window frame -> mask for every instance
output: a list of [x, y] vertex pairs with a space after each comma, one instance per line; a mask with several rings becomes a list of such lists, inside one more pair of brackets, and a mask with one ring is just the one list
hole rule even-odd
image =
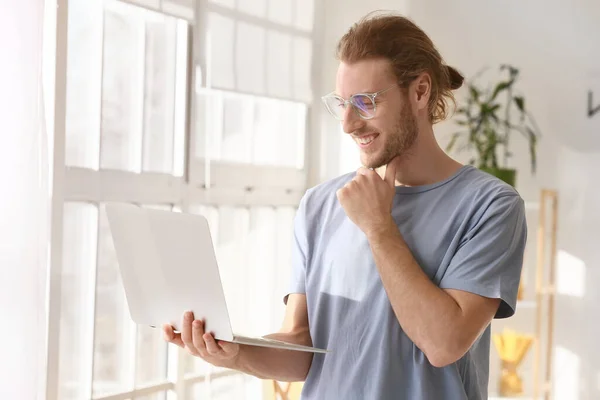
[[[46, 398], [50, 400], [58, 399], [59, 381], [61, 298], [61, 283], [63, 259], [63, 209], [66, 202], [92, 202], [98, 204], [108, 201], [121, 201], [151, 204], [176, 204], [186, 213], [191, 204], [219, 206], [297, 206], [307, 187], [316, 181], [319, 155], [319, 143], [314, 134], [318, 132], [320, 111], [316, 111], [314, 106], [320, 104], [317, 98], [319, 83], [320, 39], [323, 27], [318, 16], [323, 14], [324, 5], [315, 0], [313, 12], [313, 28], [310, 32], [282, 25], [202, 0], [189, 0], [194, 6], [192, 12], [177, 8], [162, 0], [154, 0], [155, 7], [143, 0], [117, 0], [188, 21], [188, 76], [187, 80], [184, 167], [183, 176], [150, 172], [130, 172], [118, 170], [84, 168], [65, 165], [66, 123], [68, 18], [69, 0], [46, 0], [52, 6], [56, 6], [55, 36], [51, 40], [55, 46], [52, 62], [53, 84], [52, 149], [52, 189], [50, 258], [49, 279], [47, 294], [48, 306], [45, 390]], [[304, 35], [312, 41], [311, 89], [313, 98], [307, 105], [305, 130], [304, 167], [301, 171], [293, 167], [283, 168], [200, 160], [193, 157], [195, 135], [191, 133], [194, 127], [196, 101], [193, 89], [206, 82], [206, 21], [209, 10], [234, 17], [238, 20], [289, 33]], [[184, 374], [186, 351], [170, 346], [167, 380], [109, 396], [96, 396], [94, 400], [117, 400], [165, 391], [174, 391], [178, 399], [184, 399], [189, 386], [206, 380], [205, 373]], [[89, 368], [89, 378], [85, 381], [86, 393], [92, 395], [93, 347]], [[94, 311], [87, 329], [93, 335], [95, 324], [95, 303], [93, 298], [87, 306]], [[210, 374], [210, 379], [241, 374], [237, 371], [224, 371]], [[94, 279], [94, 295], [95, 299], [96, 283]]]

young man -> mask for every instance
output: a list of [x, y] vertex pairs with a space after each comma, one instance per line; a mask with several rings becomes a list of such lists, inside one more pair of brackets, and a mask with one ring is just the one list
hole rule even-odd
[[364, 19], [349, 30], [338, 45], [339, 66], [335, 92], [323, 98], [330, 113], [341, 121], [346, 134], [359, 145], [363, 168], [310, 189], [301, 201], [296, 220], [292, 283], [286, 298], [287, 312], [281, 332], [269, 337], [332, 350], [325, 355], [216, 343], [213, 337], [203, 331], [203, 323], [186, 314], [181, 335], [176, 335], [169, 326], [165, 327], [165, 338], [213, 364], [233, 368], [261, 378], [304, 382], [303, 399], [366, 399], [472, 400], [487, 399], [491, 319], [509, 317], [514, 313], [526, 238], [524, 202], [513, 188], [471, 166], [463, 166], [446, 155], [435, 140], [432, 125], [445, 118], [452, 90], [462, 86], [462, 75], [445, 64], [427, 35], [410, 21], [400, 16], [378, 16]]

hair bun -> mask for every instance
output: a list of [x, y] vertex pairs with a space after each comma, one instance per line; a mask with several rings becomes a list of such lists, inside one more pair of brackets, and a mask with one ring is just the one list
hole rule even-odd
[[448, 74], [449, 79], [450, 87], [453, 90], [459, 89], [462, 85], [464, 81], [464, 77], [454, 68], [446, 65], [446, 67]]

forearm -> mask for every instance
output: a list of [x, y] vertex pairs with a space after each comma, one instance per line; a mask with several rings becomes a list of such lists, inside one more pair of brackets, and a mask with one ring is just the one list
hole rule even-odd
[[434, 284], [423, 271], [414, 258], [394, 222], [391, 219], [389, 227], [370, 234], [368, 238], [379, 273], [395, 314], [403, 330], [408, 336], [426, 355], [432, 364], [444, 364], [449, 357], [448, 349], [454, 351], [464, 347], [461, 325], [462, 311], [457, 302], [447, 293]]
[[[261, 379], [269, 379], [281, 381], [304, 381], [310, 367], [313, 355], [309, 352], [285, 350], [264, 347], [241, 345], [238, 356], [234, 360], [230, 368], [238, 370], [247, 374], [255, 376]], [[311, 346], [310, 336], [306, 333], [275, 333], [265, 337], [297, 344]]]

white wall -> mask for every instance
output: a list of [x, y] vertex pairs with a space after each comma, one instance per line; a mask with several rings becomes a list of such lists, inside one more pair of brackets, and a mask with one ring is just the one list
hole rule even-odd
[[42, 24], [44, 17], [44, 4], [39, 0], [0, 2], [0, 47], [3, 61], [0, 65], [0, 115], [2, 144], [0, 148], [0, 181], [3, 187], [0, 203], [0, 312], [1, 319], [0, 340], [0, 398], [29, 400], [42, 398], [45, 379], [46, 302], [45, 298], [49, 227], [48, 141], [43, 128], [43, 110], [40, 106], [42, 40]]
[[[536, 175], [530, 174], [528, 154], [523, 140], [514, 139], [514, 157], [510, 163], [519, 169], [517, 188], [527, 201], [538, 201], [540, 188], [558, 189], [560, 210], [558, 241], [559, 254], [554, 357], [554, 394], [556, 399], [587, 400], [600, 398], [600, 297], [600, 251], [598, 229], [600, 222], [600, 187], [597, 183], [600, 170], [600, 112], [592, 119], [587, 118], [587, 93], [590, 88], [596, 91], [596, 102], [600, 105], [600, 23], [600, 3], [592, 0], [554, 1], [533, 0], [522, 2], [464, 0], [457, 2], [434, 0], [347, 2], [328, 0], [326, 6], [321, 83], [323, 93], [333, 90], [336, 64], [332, 55], [336, 41], [350, 24], [369, 11], [382, 8], [394, 9], [406, 13], [431, 36], [447, 62], [470, 77], [484, 67], [496, 68], [501, 63], [510, 63], [521, 69], [521, 78], [518, 88], [523, 92], [543, 134], [538, 150], [538, 171]], [[348, 139], [343, 137], [338, 124], [323, 113], [321, 127], [321, 180], [346, 172], [358, 165], [358, 156]], [[531, 240], [526, 259], [526, 297], [532, 299], [534, 287], [535, 245], [538, 218], [536, 210], [529, 210], [528, 215]], [[494, 323], [495, 332], [506, 326], [526, 331], [534, 328], [535, 310], [523, 308], [512, 320]], [[523, 370], [526, 389], [531, 390], [532, 351], [525, 360]], [[442, 144], [446, 142], [448, 133], [454, 131], [450, 121], [435, 127]], [[490, 388], [494, 391], [498, 376], [498, 357], [493, 349]], [[459, 155], [459, 160], [466, 161], [466, 155]]]

